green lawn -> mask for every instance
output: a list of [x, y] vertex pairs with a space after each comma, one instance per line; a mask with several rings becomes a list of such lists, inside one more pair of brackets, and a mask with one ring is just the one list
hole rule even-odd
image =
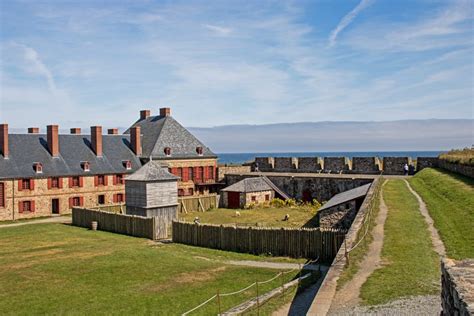
[[[215, 209], [205, 212], [191, 212], [187, 214], [181, 213], [178, 217], [187, 221], [193, 221], [195, 217], [199, 217], [201, 223], [206, 223], [217, 224], [254, 226], [277, 227], [300, 227], [304, 226], [309, 227], [313, 227], [317, 225], [315, 216], [317, 211], [315, 207], [309, 206], [297, 206], [295, 207], [286, 207], [278, 208], [274, 207], [250, 209], [249, 210], [221, 209]], [[286, 214], [290, 214], [290, 219], [287, 221], [283, 221]], [[240, 212], [240, 216], [236, 216], [236, 211]]]
[[414, 189], [418, 192], [426, 204], [430, 214], [447, 250], [447, 256], [455, 259], [474, 258], [474, 180], [437, 169], [424, 169], [409, 180]]
[[364, 304], [373, 305], [383, 304], [402, 297], [431, 294], [439, 294], [440, 280], [439, 259], [433, 249], [427, 226], [418, 208], [418, 203], [416, 199], [409, 191], [403, 180], [389, 180], [383, 189], [385, 202], [389, 210], [384, 230], [384, 243], [382, 251], [382, 267], [376, 270], [361, 287], [361, 297]]
[[[278, 271], [267, 269], [239, 267], [225, 264], [225, 260], [266, 260], [268, 258], [173, 244], [157, 244], [148, 240], [57, 224], [37, 224], [18, 227], [0, 228], [0, 314], [24, 315], [37, 314], [147, 314], [178, 315], [192, 308], [215, 294], [218, 289], [222, 292], [236, 291], [258, 280], [266, 280], [276, 275]], [[251, 297], [255, 292], [251, 290], [243, 294], [222, 299], [222, 310], [227, 309]], [[217, 304], [214, 302], [199, 310], [198, 314], [217, 314]], [[262, 293], [282, 284], [278, 279], [260, 288]], [[296, 275], [296, 271], [286, 275], [284, 281], [288, 281]]]

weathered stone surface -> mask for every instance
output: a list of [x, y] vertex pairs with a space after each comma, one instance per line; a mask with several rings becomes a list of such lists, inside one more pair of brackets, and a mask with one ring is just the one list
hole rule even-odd
[[376, 174], [380, 173], [379, 163], [378, 158], [374, 157], [353, 157], [352, 160], [352, 170], [351, 168], [352, 173], [361, 174]]
[[424, 169], [425, 168], [435, 168], [439, 166], [439, 158], [435, 157], [419, 157], [417, 158], [416, 167], [417, 171], [420, 171]]
[[295, 163], [291, 157], [275, 157], [274, 160], [274, 171], [279, 172], [293, 172], [297, 169]]
[[251, 166], [245, 165], [231, 165], [229, 166], [225, 165], [219, 165], [218, 168], [218, 181], [224, 180], [225, 174], [230, 173], [247, 173], [252, 171]]
[[318, 213], [319, 224], [321, 228], [347, 229], [349, 229], [357, 213], [356, 206], [355, 201], [323, 210]]
[[255, 162], [258, 166], [258, 170], [264, 172], [269, 172], [273, 171], [273, 158], [267, 157], [256, 157], [255, 160]]
[[323, 167], [325, 171], [330, 171], [334, 173], [343, 172], [345, 172], [349, 170], [349, 164], [346, 157], [324, 157], [324, 163]]
[[474, 315], [474, 259], [467, 259], [462, 261], [458, 261], [450, 259], [443, 259], [441, 263], [441, 270], [442, 274], [441, 279], [442, 290], [441, 294], [442, 308], [443, 308], [442, 315]]
[[404, 173], [404, 166], [405, 164], [409, 165], [410, 163], [410, 158], [408, 157], [384, 157], [383, 160], [383, 174], [388, 175], [403, 175]]
[[440, 167], [446, 170], [466, 176], [472, 178], [474, 178], [474, 166], [450, 163], [440, 158], [439, 163], [439, 167]]
[[299, 157], [298, 159], [297, 157], [298, 165], [298, 172], [302, 172], [313, 173], [322, 170], [322, 167], [319, 161], [318, 157]]

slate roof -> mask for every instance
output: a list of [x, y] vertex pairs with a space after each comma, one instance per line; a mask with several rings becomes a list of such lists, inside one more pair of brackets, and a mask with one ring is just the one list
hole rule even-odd
[[176, 181], [180, 179], [180, 178], [168, 172], [168, 169], [163, 167], [159, 162], [155, 161], [151, 161], [147, 163], [134, 173], [126, 177], [127, 181], [131, 180], [132, 181], [172, 181], [172, 180]]
[[[59, 157], [53, 158], [50, 154], [47, 148], [47, 138], [45, 134], [9, 134], [9, 158], [5, 159], [0, 155], [0, 179], [35, 178], [41, 178], [55, 176], [72, 176], [104, 174], [121, 174], [132, 173], [141, 167], [141, 163], [139, 159], [130, 148], [129, 135], [103, 135], [103, 157], [97, 157], [90, 147], [90, 135], [59, 135]], [[43, 173], [37, 174], [33, 168], [35, 162], [41, 163], [43, 167]], [[86, 161], [90, 163], [90, 172], [85, 172], [82, 168], [80, 163]], [[127, 160], [131, 161], [132, 166], [131, 170], [126, 170], [122, 162]]]
[[[154, 159], [169, 159], [192, 158], [218, 158], [214, 153], [171, 116], [151, 116], [145, 119], [139, 120], [131, 126], [134, 127], [138, 126], [141, 128], [142, 140], [142, 157], [147, 158], [151, 157]], [[166, 157], [164, 150], [167, 147], [171, 148], [171, 155]], [[203, 151], [203, 155], [199, 155], [196, 151], [196, 147], [202, 147]], [[124, 134], [129, 134], [129, 128]]]
[[334, 196], [326, 203], [319, 209], [319, 211], [323, 210], [346, 203], [353, 200], [357, 199], [366, 195], [371, 185], [371, 183], [366, 184], [353, 189], [345, 191]]
[[233, 192], [248, 193], [253, 192], [268, 191], [272, 191], [273, 189], [267, 182], [263, 177], [250, 177], [252, 178], [247, 178], [240, 181], [223, 189], [222, 190], [222, 191]]

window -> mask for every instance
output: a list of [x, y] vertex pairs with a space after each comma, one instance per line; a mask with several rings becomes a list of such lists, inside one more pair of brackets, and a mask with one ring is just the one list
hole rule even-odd
[[98, 176], [97, 177], [97, 185], [102, 186], [104, 186], [106, 181], [105, 182], [105, 177], [104, 175], [100, 175]]
[[203, 154], [203, 148], [199, 146], [200, 147], [196, 147], [196, 151], [199, 156], [202, 156]]
[[89, 162], [85, 161], [83, 162], [81, 162], [81, 166], [82, 168], [85, 172], [89, 172], [90, 170], [90, 166]]
[[194, 169], [191, 167], [189, 167], [188, 170], [188, 176], [190, 180], [194, 180]]
[[124, 184], [124, 176], [120, 174], [118, 175], [116, 175], [115, 178], [115, 183], [113, 184], [117, 185]]
[[31, 190], [31, 180], [29, 179], [23, 179], [22, 182], [22, 190]]
[[178, 189], [178, 196], [184, 196], [185, 194], [184, 193], [184, 189]]
[[29, 212], [34, 212], [35, 210], [35, 202], [33, 201], [20, 201], [18, 207], [20, 213]]
[[197, 178], [203, 180], [204, 176], [204, 168], [202, 167], [198, 167], [198, 173]]
[[270, 195], [268, 194], [266, 195], [265, 196], [265, 201], [269, 201], [270, 199]]
[[194, 189], [193, 188], [189, 188], [188, 190], [188, 194], [192, 196], [193, 194], [194, 196]]
[[117, 203], [123, 203], [125, 201], [124, 194], [120, 193], [116, 194], [114, 196], [114, 202]]
[[81, 198], [79, 197], [73, 197], [72, 200], [72, 206], [77, 207], [77, 206], [81, 206]]
[[71, 177], [71, 187], [80, 187], [80, 177], [76, 176], [77, 177]]
[[58, 177], [54, 177], [50, 179], [51, 183], [51, 188], [59, 188], [60, 185], [59, 184], [60, 179]]
[[251, 201], [254, 202], [256, 201], [256, 196], [251, 196]]
[[215, 167], [211, 166], [209, 167], [208, 168], [208, 178], [213, 180], [214, 178], [214, 168]]
[[35, 162], [33, 167], [36, 173], [42, 173], [43, 171], [43, 167], [41, 163], [37, 162]]
[[169, 147], [165, 147], [164, 150], [164, 152], [166, 156], [170, 156], [171, 154], [171, 148]]
[[5, 207], [5, 187], [4, 183], [0, 183], [0, 207]]
[[98, 195], [98, 204], [101, 205], [105, 204], [105, 195]]
[[126, 170], [131, 170], [132, 166], [131, 161], [127, 160], [128, 161], [124, 161], [122, 162], [124, 167], [125, 167]]
[[23, 201], [23, 212], [30, 212], [32, 211], [32, 207], [30, 206], [32, 206], [31, 201]]

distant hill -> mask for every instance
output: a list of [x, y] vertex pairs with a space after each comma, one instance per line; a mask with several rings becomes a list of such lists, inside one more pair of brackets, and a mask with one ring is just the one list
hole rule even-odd
[[291, 123], [259, 125], [231, 125], [208, 128], [192, 127], [188, 129], [215, 152], [282, 152], [335, 151], [375, 151], [444, 150], [456, 148], [470, 147], [474, 142], [474, 119], [429, 119], [427, 120], [408, 120], [372, 122], [313, 122]]

